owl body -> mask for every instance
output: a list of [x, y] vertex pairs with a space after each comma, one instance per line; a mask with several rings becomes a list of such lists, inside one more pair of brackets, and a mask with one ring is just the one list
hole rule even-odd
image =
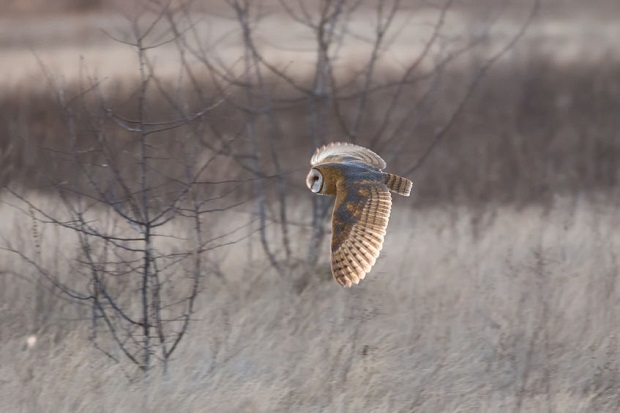
[[344, 143], [333, 143], [317, 149], [311, 160], [312, 167], [306, 179], [307, 186], [317, 194], [336, 196], [332, 217], [331, 263], [332, 272], [337, 282], [346, 287], [359, 283], [371, 269], [375, 263], [383, 244], [391, 208], [391, 191], [408, 197], [413, 186], [410, 180], [382, 171], [387, 165], [378, 155], [368, 149], [356, 145]]
[[321, 195], [338, 195], [337, 188], [339, 182], [371, 182], [379, 184], [384, 181], [384, 173], [373, 168], [365, 164], [357, 162], [341, 163], [331, 162], [318, 165], [314, 169], [320, 171], [323, 177], [323, 191], [317, 193]]

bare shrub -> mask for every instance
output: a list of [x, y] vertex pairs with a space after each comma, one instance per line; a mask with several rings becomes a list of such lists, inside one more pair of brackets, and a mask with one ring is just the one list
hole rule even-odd
[[[90, 305], [93, 343], [113, 360], [127, 359], [146, 372], [158, 363], [166, 368], [170, 358], [187, 332], [204, 276], [215, 273], [205, 261], [206, 253], [220, 244], [229, 233], [215, 234], [210, 231], [207, 216], [230, 207], [227, 196], [236, 191], [234, 183], [222, 188], [212, 170], [227, 164], [220, 162], [232, 140], [205, 140], [204, 131], [209, 111], [219, 103], [215, 100], [193, 109], [184, 105], [177, 85], [165, 83], [158, 78], [148, 51], [162, 43], [174, 41], [174, 34], [162, 39], [152, 32], [168, 11], [165, 7], [146, 24], [143, 17], [132, 20], [132, 37], [124, 43], [134, 48], [138, 62], [139, 80], [127, 94], [129, 100], [118, 107], [108, 100], [99, 80], [86, 78], [84, 83], [70, 89], [48, 77], [55, 96], [53, 126], [65, 133], [54, 148], [47, 148], [56, 164], [45, 173], [40, 168], [37, 177], [39, 185], [58, 194], [65, 208], [60, 213], [31, 200], [19, 187], [9, 186], [8, 190], [17, 201], [16, 206], [28, 212], [33, 221], [34, 255], [26, 253], [5, 237], [3, 249], [21, 257], [44, 279], [69, 299]], [[40, 262], [39, 225], [51, 225], [66, 229], [79, 245], [70, 277], [59, 273]], [[166, 104], [167, 116], [152, 110], [150, 102], [155, 97]]]

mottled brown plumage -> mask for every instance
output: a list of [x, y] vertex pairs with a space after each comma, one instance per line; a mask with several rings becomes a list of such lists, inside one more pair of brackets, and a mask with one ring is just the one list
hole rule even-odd
[[337, 282], [346, 287], [359, 283], [372, 268], [382, 248], [391, 209], [391, 190], [405, 196], [409, 196], [413, 184], [408, 179], [382, 172], [386, 165], [385, 161], [375, 153], [365, 147], [344, 143], [334, 143], [318, 148], [311, 160], [312, 168], [307, 177], [307, 185], [314, 193], [336, 195], [332, 219], [331, 264], [332, 272]]

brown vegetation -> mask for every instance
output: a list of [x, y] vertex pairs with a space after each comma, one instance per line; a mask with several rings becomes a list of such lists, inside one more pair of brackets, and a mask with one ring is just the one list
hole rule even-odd
[[[478, 204], [493, 202], [523, 204], [548, 201], [557, 194], [615, 192], [618, 187], [620, 150], [617, 117], [620, 94], [619, 63], [610, 62], [599, 67], [573, 65], [568, 67], [548, 61], [533, 50], [531, 55], [518, 62], [511, 60], [498, 64], [478, 87], [444, 137], [421, 168], [415, 168], [417, 162], [446, 121], [445, 106], [441, 105], [459, 94], [468, 71], [474, 72], [475, 66], [443, 76], [441, 90], [435, 92], [432, 103], [418, 111], [419, 116], [406, 119], [398, 127], [399, 138], [406, 142], [397, 155], [389, 143], [380, 141], [374, 148], [386, 156], [395, 170], [410, 174], [423, 185], [416, 185], [417, 203], [432, 204], [457, 201]], [[65, 180], [75, 174], [56, 151], [68, 145], [67, 129], [54, 96], [49, 92], [16, 89], [0, 96], [0, 111], [4, 120], [0, 125], [4, 179], [23, 184], [27, 187], [44, 189], [46, 183], [40, 180], [40, 166], [46, 165], [45, 176]], [[305, 104], [300, 97], [284, 93], [282, 98], [300, 103], [282, 105], [276, 112], [277, 129], [282, 137], [278, 149], [290, 188], [294, 191], [305, 175], [307, 159], [315, 147], [310, 135]], [[221, 102], [209, 114], [206, 129], [224, 136], [237, 136], [243, 132], [243, 112], [227, 102]], [[135, 116], [137, 86], [123, 82], [122, 87], [112, 88], [107, 105], [129, 117]], [[363, 143], [371, 142], [392, 89], [370, 97], [367, 103], [370, 112], [376, 112], [378, 117], [366, 119], [357, 141]], [[92, 99], [85, 101], [79, 98], [71, 105], [80, 121], [79, 132], [85, 148], [96, 133], [89, 125], [91, 114], [102, 110]], [[169, 114], [170, 106], [161, 94], [153, 94], [148, 102], [151, 119], [163, 119]], [[175, 130], [157, 136], [163, 151], [175, 155], [175, 137], [184, 132]], [[111, 129], [112, 137], [124, 150], [131, 146], [126, 131]], [[192, 99], [192, 90], [180, 92], [188, 99], [189, 112], [199, 112], [201, 103]], [[420, 91], [413, 88], [405, 92], [403, 102], [419, 102]], [[205, 86], [208, 104], [217, 104], [219, 93]], [[69, 96], [80, 96], [82, 88], [71, 87], [64, 92]], [[174, 174], [175, 163], [162, 163], [162, 171]], [[394, 117], [402, 116], [412, 109], [407, 107], [394, 109]], [[337, 140], [347, 135], [341, 129], [330, 134]], [[268, 156], [265, 162], [267, 175], [274, 175]], [[231, 179], [241, 171], [233, 166], [227, 170]], [[274, 80], [274, 88], [282, 89], [283, 85]], [[165, 85], [171, 91], [176, 85]], [[305, 195], [305, 187], [298, 191]]]

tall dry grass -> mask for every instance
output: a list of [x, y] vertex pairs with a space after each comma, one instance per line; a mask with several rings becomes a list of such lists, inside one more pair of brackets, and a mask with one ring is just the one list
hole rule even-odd
[[[328, 264], [323, 258], [322, 269], [300, 295], [293, 290], [294, 268], [287, 273], [290, 279], [281, 279], [262, 258], [244, 259], [255, 242], [252, 238], [231, 247], [217, 257], [225, 278], [211, 277], [206, 282], [190, 334], [171, 363], [168, 373], [143, 381], [137, 369], [108, 362], [88, 341], [89, 323], [78, 306], [49, 301], [46, 321], [37, 305], [38, 288], [19, 260], [2, 255], [3, 269], [20, 275], [2, 277], [2, 351], [4, 377], [0, 390], [5, 411], [220, 411], [225, 412], [318, 411], [455, 411], [478, 412], [516, 411], [611, 412], [618, 410], [618, 353], [615, 315], [619, 311], [617, 250], [620, 215], [614, 206], [581, 196], [555, 198], [550, 207], [502, 208], [481, 210], [458, 206], [412, 209], [404, 199], [396, 203], [382, 257], [364, 283], [350, 291], [339, 288], [330, 278]], [[72, 240], [48, 233], [41, 237], [42, 258], [47, 265], [62, 265], [74, 250]], [[2, 215], [12, 218], [12, 227], [2, 231], [28, 246], [30, 220], [4, 205]], [[27, 350], [26, 339], [31, 333], [38, 336], [37, 346]]]

